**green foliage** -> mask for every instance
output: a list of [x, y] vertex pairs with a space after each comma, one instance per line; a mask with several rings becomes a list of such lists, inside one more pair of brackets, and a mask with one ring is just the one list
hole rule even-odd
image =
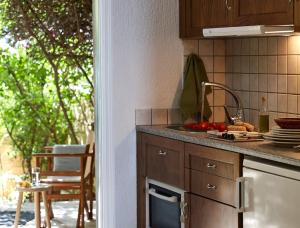
[[0, 49], [0, 122], [5, 128], [13, 143], [15, 154], [21, 154], [24, 160], [24, 167], [30, 170], [32, 153], [40, 152], [45, 145], [70, 142], [78, 143], [85, 132], [87, 124], [93, 121], [93, 92], [92, 51], [93, 47], [92, 40], [92, 32], [91, 1], [82, 0], [78, 1], [68, 0], [64, 1], [54, 0], [50, 1], [38, 0], [0, 0], [0, 38], [7, 40], [9, 47]]

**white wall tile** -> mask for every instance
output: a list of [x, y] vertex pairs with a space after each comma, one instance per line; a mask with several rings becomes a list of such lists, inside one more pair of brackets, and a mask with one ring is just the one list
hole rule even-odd
[[287, 74], [287, 56], [285, 55], [281, 55], [283, 56], [278, 56], [278, 66], [277, 64], [278, 68], [278, 74]]
[[297, 105], [298, 104], [297, 99], [297, 95], [294, 95], [288, 94], [288, 113], [295, 113], [293, 114], [297, 113], [298, 110]]
[[258, 92], [251, 92], [249, 93], [250, 105], [250, 109], [259, 109], [259, 105]]
[[268, 90], [268, 75], [266, 74], [259, 74], [259, 91], [262, 92], [267, 92]]
[[152, 119], [151, 116], [151, 109], [136, 109], [135, 112], [135, 121], [136, 125], [150, 125], [152, 124], [151, 119]]
[[259, 38], [259, 55], [267, 55], [268, 53], [268, 44], [267, 40], [268, 42], [267, 38]]
[[286, 55], [287, 53], [287, 37], [278, 37], [278, 54], [281, 55]]
[[267, 73], [268, 69], [268, 60], [267, 56], [259, 56], [259, 73]]
[[287, 102], [288, 102], [287, 98], [287, 94], [278, 94], [278, 112], [282, 112], [286, 113], [287, 111]]
[[168, 114], [167, 109], [152, 109], [152, 125], [158, 125], [167, 124], [168, 122]]
[[278, 93], [287, 93], [287, 75], [278, 75]]
[[215, 56], [214, 59], [214, 72], [223, 72], [224, 74], [225, 70], [225, 57]]
[[249, 69], [250, 73], [258, 73], [259, 65], [258, 56], [250, 56], [249, 60], [250, 64], [250, 65]]
[[258, 38], [251, 38], [249, 39], [250, 41], [250, 51], [249, 49], [250, 55], [257, 55], [259, 54], [258, 49], [259, 49]]
[[278, 83], [277, 76], [276, 74], [274, 75], [268, 75], [268, 92], [270, 92], [277, 93], [278, 89]]
[[287, 64], [288, 66], [287, 71], [288, 69], [288, 74], [297, 74], [297, 55], [288, 55], [288, 64]]
[[298, 90], [297, 88], [298, 84], [297, 79], [297, 75], [289, 75], [287, 76], [288, 88], [287, 86], [288, 93], [293, 94], [297, 94]]
[[300, 37], [298, 36], [292, 36], [288, 37], [288, 54], [300, 54]]
[[277, 55], [278, 51], [278, 46], [276, 45], [278, 45], [277, 41], [277, 37], [269, 37], [268, 40], [268, 55]]
[[258, 84], [259, 86], [259, 75], [257, 74], [251, 74], [249, 75], [250, 85], [250, 91], [259, 91]]
[[250, 52], [250, 42], [249, 38], [244, 38], [243, 40], [242, 38], [241, 45], [241, 55], [245, 55], [249, 56]]
[[206, 39], [203, 39], [199, 40], [199, 48], [198, 52], [200, 56], [213, 56], [214, 51], [213, 46], [213, 40]]
[[277, 100], [278, 102], [277, 97], [277, 93], [269, 93], [268, 96], [268, 110], [271, 111], [275, 111], [276, 113], [277, 109]]
[[276, 74], [277, 72], [277, 56], [268, 56], [268, 73], [271, 74]]
[[183, 40], [184, 55], [188, 55], [194, 53], [194, 54], [198, 54], [198, 40]]
[[214, 90], [214, 106], [224, 106], [225, 104], [225, 91], [223, 90]]
[[233, 39], [233, 46], [232, 46], [233, 48], [232, 53], [233, 51], [233, 55], [240, 55], [241, 51], [241, 39]]
[[217, 39], [219, 40], [214, 40], [214, 55], [219, 55], [224, 56], [225, 54], [225, 40]]

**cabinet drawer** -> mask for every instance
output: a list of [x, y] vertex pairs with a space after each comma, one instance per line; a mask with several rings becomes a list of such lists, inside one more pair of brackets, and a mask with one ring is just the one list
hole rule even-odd
[[208, 174], [203, 172], [193, 170], [189, 170], [190, 172], [190, 192], [201, 195], [214, 200], [225, 203], [226, 204], [234, 206], [235, 204], [235, 181]]
[[190, 228], [239, 228], [239, 216], [233, 207], [216, 202], [202, 197], [191, 194], [189, 194], [190, 216]]
[[222, 150], [193, 144], [188, 144], [188, 142], [185, 146], [185, 167], [191, 169], [200, 171], [222, 177], [234, 180], [239, 177], [240, 171], [240, 156], [239, 154]]
[[152, 179], [163, 182], [176, 187], [184, 188], [184, 143], [179, 141], [169, 139], [161, 137], [149, 135], [148, 134], [143, 137], [143, 144], [145, 152], [146, 160], [146, 176]]

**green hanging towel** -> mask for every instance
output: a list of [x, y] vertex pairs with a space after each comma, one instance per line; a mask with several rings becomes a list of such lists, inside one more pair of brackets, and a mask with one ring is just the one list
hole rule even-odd
[[[202, 102], [201, 100], [202, 88], [201, 84], [203, 81], [207, 82], [208, 78], [206, 72], [203, 62], [196, 54], [190, 54], [187, 59], [184, 72], [184, 86], [180, 102], [180, 108], [183, 115], [185, 119], [191, 117], [195, 117], [199, 118], [201, 111], [201, 106]], [[208, 103], [207, 97], [212, 91], [210, 87], [207, 87], [206, 90], [204, 102], [205, 106], [204, 107], [204, 120], [208, 120], [212, 113]]]

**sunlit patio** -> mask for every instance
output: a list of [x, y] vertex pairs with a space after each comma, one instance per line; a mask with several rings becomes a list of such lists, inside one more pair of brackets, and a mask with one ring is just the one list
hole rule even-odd
[[[51, 226], [55, 228], [72, 228], [76, 227], [76, 223], [78, 212], [78, 201], [61, 201], [59, 202], [54, 202], [53, 205], [53, 210], [55, 218], [51, 220]], [[96, 206], [94, 201], [93, 220], [88, 221], [90, 220], [85, 219], [85, 227], [88, 228], [96, 227]], [[12, 202], [4, 205], [1, 205], [0, 210], [1, 211], [15, 211], [16, 209], [16, 203]], [[33, 213], [34, 213], [34, 207], [33, 203], [24, 203], [22, 207], [22, 211], [29, 211]], [[33, 228], [37, 227], [35, 225], [35, 220], [32, 220], [28, 222], [27, 221], [26, 225], [20, 225], [19, 227]], [[41, 204], [41, 214], [42, 220], [44, 217], [44, 207], [42, 203]], [[9, 225], [0, 225], [0, 227], [12, 227]]]

